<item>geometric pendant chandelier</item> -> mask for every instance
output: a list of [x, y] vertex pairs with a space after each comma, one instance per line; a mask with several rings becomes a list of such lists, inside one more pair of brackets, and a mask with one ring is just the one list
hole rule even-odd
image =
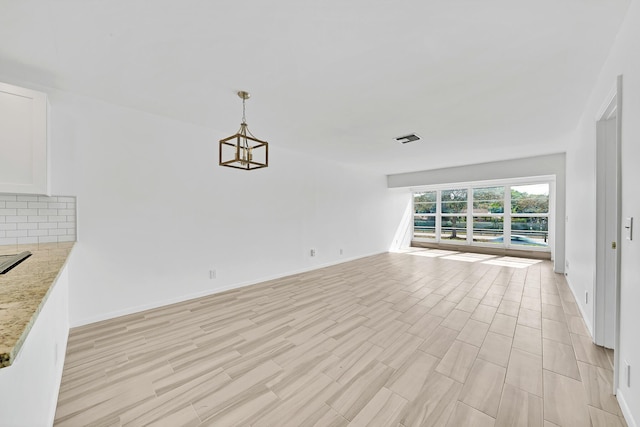
[[240, 91], [236, 94], [242, 99], [243, 111], [241, 127], [235, 135], [219, 140], [219, 165], [246, 170], [250, 170], [268, 167], [268, 143], [257, 138], [248, 130], [248, 126], [246, 122], [245, 105], [245, 101], [250, 98], [250, 94], [245, 91]]

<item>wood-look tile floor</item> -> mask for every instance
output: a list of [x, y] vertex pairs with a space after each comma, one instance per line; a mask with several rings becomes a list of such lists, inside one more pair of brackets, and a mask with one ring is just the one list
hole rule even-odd
[[143, 426], [481, 426], [626, 426], [615, 397], [611, 394], [612, 368], [606, 351], [593, 345], [564, 277], [553, 273], [550, 262], [428, 250], [379, 255], [71, 330], [55, 420], [58, 426]]

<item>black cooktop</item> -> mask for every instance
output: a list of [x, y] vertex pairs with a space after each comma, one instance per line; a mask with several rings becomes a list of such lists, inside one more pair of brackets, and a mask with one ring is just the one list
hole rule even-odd
[[4, 274], [12, 269], [29, 257], [33, 254], [29, 251], [25, 251], [18, 254], [10, 255], [0, 255], [0, 274]]

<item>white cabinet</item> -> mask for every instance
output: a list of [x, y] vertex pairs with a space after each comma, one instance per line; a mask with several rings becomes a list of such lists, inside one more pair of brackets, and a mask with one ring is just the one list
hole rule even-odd
[[48, 104], [46, 94], [40, 92], [0, 83], [0, 193], [49, 194], [47, 140], [48, 136], [47, 125]]
[[54, 284], [50, 286], [49, 294], [34, 322], [14, 362], [10, 366], [0, 369], [0, 389], [4, 391], [0, 404], [0, 426], [52, 426], [54, 421], [58, 392], [60, 387], [69, 330], [68, 303], [69, 282], [67, 266], [60, 271]]

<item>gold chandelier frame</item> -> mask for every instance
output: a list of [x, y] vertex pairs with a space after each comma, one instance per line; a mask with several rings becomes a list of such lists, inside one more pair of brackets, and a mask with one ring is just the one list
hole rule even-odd
[[219, 141], [219, 165], [244, 170], [251, 170], [268, 167], [268, 142], [256, 138], [249, 130], [246, 122], [245, 105], [245, 101], [250, 98], [250, 94], [245, 91], [240, 91], [236, 94], [242, 99], [243, 105], [243, 114], [241, 126], [237, 133]]

